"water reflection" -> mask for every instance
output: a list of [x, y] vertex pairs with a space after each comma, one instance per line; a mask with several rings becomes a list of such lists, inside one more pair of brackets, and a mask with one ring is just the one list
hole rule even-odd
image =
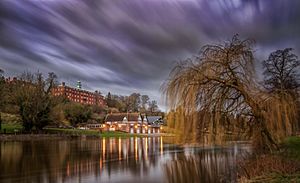
[[[175, 153], [171, 161], [166, 162], [164, 169], [167, 182], [173, 183], [186, 182], [235, 182], [237, 178], [235, 162], [236, 164], [238, 154], [233, 147], [228, 149], [212, 149], [202, 150], [204, 149], [193, 151], [195, 149], [187, 151], [190, 153], [180, 154]], [[244, 153], [240, 151], [239, 153]]]
[[172, 145], [172, 139], [164, 137], [146, 137], [144, 138], [111, 138], [95, 139], [77, 140], [45, 141], [5, 142], [0, 142], [0, 182], [70, 182], [177, 182], [209, 182], [232, 181], [236, 180], [235, 165], [235, 161], [238, 155], [243, 151], [239, 146], [223, 149], [184, 148]]

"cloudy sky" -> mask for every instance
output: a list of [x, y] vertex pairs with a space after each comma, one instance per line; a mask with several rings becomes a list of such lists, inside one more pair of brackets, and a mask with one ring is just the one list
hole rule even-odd
[[109, 91], [115, 94], [129, 94], [133, 92], [138, 92], [149, 95], [153, 99], [160, 100], [161, 96], [159, 89], [162, 83], [167, 77], [172, 67], [177, 62], [196, 53], [204, 44], [217, 42], [230, 39], [234, 34], [238, 33], [244, 38], [254, 38], [256, 42], [256, 50], [258, 61], [266, 57], [270, 51], [287, 47], [294, 47], [296, 52], [300, 52], [300, 0], [295, 0], [0, 0], [0, 66], [8, 77], [25, 71], [49, 73], [54, 72], [58, 75], [60, 80], [74, 86], [77, 80], [81, 80], [85, 89], [92, 90], [100, 90], [105, 94]]

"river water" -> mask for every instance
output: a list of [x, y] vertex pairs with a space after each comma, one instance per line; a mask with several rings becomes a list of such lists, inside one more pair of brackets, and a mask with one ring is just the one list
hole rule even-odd
[[156, 183], [163, 182], [170, 183], [185, 182], [190, 183], [197, 182], [236, 182], [237, 177], [236, 162], [239, 157], [248, 151], [248, 147], [241, 145], [232, 145], [225, 147], [182, 147], [174, 145], [170, 137], [134, 137], [130, 138], [113, 138], [91, 139], [63, 140], [41, 140], [13, 142], [0, 142], [0, 182], [7, 183], [13, 183], [17, 182], [28, 183], [58, 182], [71, 183], [79, 183], [110, 182], [125, 183], [130, 182], [137, 183], [141, 182], [150, 183], [154, 182]]

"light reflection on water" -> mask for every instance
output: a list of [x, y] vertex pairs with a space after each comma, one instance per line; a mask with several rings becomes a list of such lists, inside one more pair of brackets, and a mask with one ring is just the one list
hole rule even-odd
[[13, 182], [64, 182], [68, 183], [79, 182], [168, 182], [172, 183], [183, 182], [235, 182], [236, 178], [235, 164], [237, 157], [247, 149], [237, 145], [225, 148], [212, 148], [180, 147], [172, 144], [172, 138], [162, 137], [146, 137], [142, 138], [136, 137], [134, 138], [114, 138], [71, 140], [61, 140], [10, 142], [0, 142], [0, 182], [8, 183]]

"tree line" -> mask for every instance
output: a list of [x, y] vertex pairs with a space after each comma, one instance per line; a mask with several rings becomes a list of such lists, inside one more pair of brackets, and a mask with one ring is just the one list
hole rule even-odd
[[109, 93], [106, 98], [109, 106], [88, 105], [72, 102], [65, 96], [53, 96], [51, 90], [58, 85], [58, 81], [57, 76], [53, 73], [49, 73], [47, 77], [44, 77], [42, 73], [33, 73], [27, 72], [22, 74], [13, 80], [5, 80], [4, 71], [0, 69], [0, 129], [2, 121], [3, 121], [1, 117], [2, 112], [13, 114], [18, 116], [25, 132], [29, 132], [33, 130], [42, 131], [45, 126], [75, 126], [79, 123], [102, 123], [107, 113], [116, 112], [159, 112], [156, 100], [151, 102], [147, 95], [141, 95], [138, 93], [134, 93], [129, 96], [112, 95]]
[[147, 95], [142, 95], [139, 93], [133, 93], [128, 96], [116, 95], [114, 95], [109, 92], [106, 97], [107, 104], [110, 109], [111, 107], [111, 111], [116, 112], [137, 112], [151, 114], [157, 113], [161, 113], [161, 112], [158, 107], [157, 101], [155, 100], [150, 100], [149, 96]]
[[[168, 123], [175, 128], [181, 128], [180, 132], [185, 137], [192, 134], [194, 139], [198, 140], [208, 136], [209, 141], [214, 143], [225, 141], [228, 133], [237, 132], [237, 137], [241, 137], [241, 132], [249, 136], [255, 146], [263, 150], [268, 150], [277, 149], [280, 142], [287, 136], [294, 135], [299, 128], [299, 68], [300, 62], [293, 49], [289, 48], [272, 52], [267, 59], [262, 62], [264, 78], [262, 82], [258, 80], [257, 67], [254, 65], [256, 61], [253, 52], [254, 44], [254, 40], [249, 39], [241, 40], [237, 34], [230, 41], [226, 41], [222, 44], [211, 44], [203, 46], [198, 54], [177, 64], [170, 73], [168, 80], [163, 85], [164, 91], [171, 111], [168, 115]], [[174, 120], [178, 123], [174, 125]]]

